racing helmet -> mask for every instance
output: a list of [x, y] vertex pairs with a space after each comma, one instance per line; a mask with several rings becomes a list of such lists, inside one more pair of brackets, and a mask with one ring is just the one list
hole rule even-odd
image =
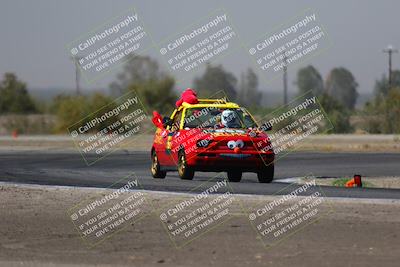
[[221, 122], [223, 126], [229, 128], [233, 128], [240, 127], [240, 122], [239, 124], [238, 119], [236, 116], [235, 112], [231, 110], [224, 110], [221, 115]]

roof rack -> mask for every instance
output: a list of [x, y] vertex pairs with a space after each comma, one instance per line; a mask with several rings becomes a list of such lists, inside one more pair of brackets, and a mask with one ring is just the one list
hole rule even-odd
[[214, 103], [225, 104], [227, 103], [226, 98], [221, 98], [219, 99], [198, 99], [198, 103], [200, 104], [204, 103], [202, 104], [209, 103]]

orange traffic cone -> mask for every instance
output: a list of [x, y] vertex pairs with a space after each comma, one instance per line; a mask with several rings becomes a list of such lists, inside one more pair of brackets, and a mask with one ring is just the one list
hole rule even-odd
[[354, 186], [358, 187], [362, 187], [361, 175], [356, 175], [358, 174], [354, 175], [353, 179], [350, 180], [346, 182], [345, 187], [354, 187]]
[[354, 178], [346, 182], [345, 187], [354, 187], [355, 183]]

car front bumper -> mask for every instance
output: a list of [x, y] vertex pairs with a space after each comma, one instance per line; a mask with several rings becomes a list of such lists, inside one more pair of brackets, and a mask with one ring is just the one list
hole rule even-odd
[[232, 170], [253, 171], [257, 171], [267, 167], [269, 165], [273, 164], [275, 158], [275, 154], [273, 152], [267, 153], [252, 152], [234, 153], [230, 151], [226, 151], [218, 153], [212, 152], [207, 152], [199, 153], [187, 158], [187, 164], [195, 169], [199, 171], [225, 171]]

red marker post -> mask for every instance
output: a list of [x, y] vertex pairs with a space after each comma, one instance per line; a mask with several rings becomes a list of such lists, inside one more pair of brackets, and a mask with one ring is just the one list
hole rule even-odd
[[362, 184], [361, 175], [355, 174], [353, 180], [354, 178], [354, 181], [357, 187], [362, 187]]

